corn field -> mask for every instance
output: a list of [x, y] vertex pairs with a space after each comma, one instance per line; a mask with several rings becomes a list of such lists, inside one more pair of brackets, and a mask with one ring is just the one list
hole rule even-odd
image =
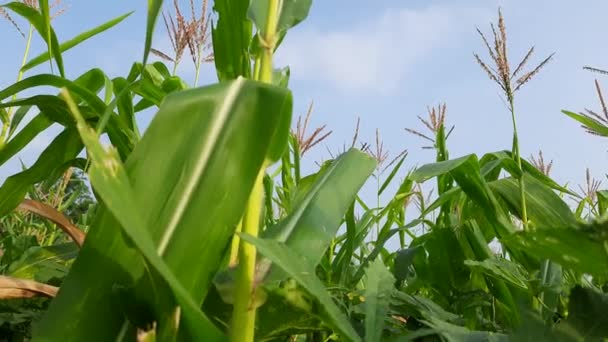
[[[64, 3], [26, 0], [0, 5], [0, 16], [28, 41], [16, 82], [0, 91], [0, 166], [8, 163], [51, 126], [62, 128], [31, 165], [3, 180], [0, 191], [0, 341], [370, 341], [605, 341], [608, 337], [608, 193], [587, 169], [585, 185], [574, 189], [551, 179], [552, 162], [539, 153], [528, 158], [522, 155], [516, 118], [527, 109], [514, 100], [552, 65], [553, 53], [536, 58], [534, 46], [514, 62], [509, 58], [506, 20], [499, 8], [496, 23], [476, 30], [480, 40], [471, 59], [504, 99], [504, 114], [511, 119], [512, 146], [482, 154], [450, 155], [448, 140], [455, 127], [449, 123], [449, 104], [430, 105], [427, 116], [405, 129], [436, 156], [420, 167], [409, 164], [407, 149], [390, 157], [378, 131], [372, 143], [359, 138], [359, 121], [350, 143], [305, 174], [303, 156], [332, 134], [331, 127], [309, 127], [313, 108], [300, 118], [293, 115], [293, 95], [289, 88], [290, 68], [275, 64], [274, 55], [295, 25], [305, 25], [313, 0], [283, 0], [147, 1], [146, 35], [141, 60], [133, 62], [128, 75], [111, 78], [99, 67], [72, 78], [66, 76], [62, 54], [109, 30], [118, 30], [130, 12], [60, 42], [52, 26], [54, 17], [70, 14]], [[608, 113], [600, 82], [607, 72], [594, 67], [584, 67], [598, 76], [595, 84], [600, 110], [562, 111], [590, 134], [608, 137]], [[215, 66], [217, 83], [198, 85], [204, 63]], [[180, 63], [193, 63], [196, 78], [191, 85], [177, 73]], [[155, 48], [153, 35], [167, 33], [171, 51]], [[155, 112], [150, 125], [142, 131], [136, 118], [143, 111]], [[29, 56], [33, 35], [46, 45], [41, 55]], [[32, 74], [30, 70], [44, 63], [50, 66], [51, 73]], [[374, 198], [361, 195], [364, 184], [374, 184]]]

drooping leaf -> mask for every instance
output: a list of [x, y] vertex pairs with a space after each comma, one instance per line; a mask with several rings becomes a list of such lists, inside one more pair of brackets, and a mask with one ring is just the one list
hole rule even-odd
[[19, 209], [28, 211], [51, 221], [57, 225], [79, 246], [82, 246], [86, 235], [77, 227], [64, 215], [50, 205], [29, 199], [25, 199], [19, 205]]
[[[35, 117], [8, 142], [0, 152], [0, 166], [24, 148], [29, 142], [53, 123], [53, 116], [56, 120], [62, 114], [51, 115], [47, 115], [43, 112]], [[78, 90], [89, 90], [85, 98], [89, 98], [91, 94], [97, 93], [103, 86], [103, 73], [98, 69], [91, 69], [81, 75], [71, 83], [79, 87]], [[3, 92], [9, 91], [5, 98], [7, 98], [17, 93], [22, 90], [44, 84], [45, 83], [35, 79], [33, 81], [14, 87], [16, 84], [3, 90]], [[48, 97], [37, 98], [33, 96], [33, 102], [39, 109], [46, 108], [45, 103]], [[27, 105], [19, 108], [16, 113], [11, 124], [15, 124], [17, 113], [20, 113], [21, 109], [29, 107]], [[60, 111], [65, 112], [65, 107], [60, 106]], [[11, 126], [11, 130], [15, 130], [16, 126]], [[57, 87], [62, 86], [57, 81]], [[75, 97], [77, 100], [81, 97]], [[62, 102], [64, 100], [56, 99]], [[35, 100], [40, 99], [41, 101]]]
[[[98, 98], [94, 91], [88, 89], [82, 84], [65, 79], [65, 78], [49, 74], [41, 74], [26, 78], [0, 91], [0, 99], [5, 99], [27, 89], [43, 86], [52, 86], [58, 88], [65, 87], [75, 94], [77, 101], [80, 99], [84, 100], [93, 110], [99, 113], [104, 113], [106, 106], [102, 100]], [[85, 76], [88, 77], [94, 78], [103, 84], [104, 74], [100, 69], [92, 69]]]
[[[564, 187], [559, 184], [536, 168], [536, 167], [526, 160], [522, 158], [521, 162], [523, 171], [528, 174], [528, 176], [533, 178], [550, 188], [568, 194], [574, 195], [575, 193]], [[494, 161], [498, 162], [496, 166], [501, 166], [506, 171], [510, 173], [514, 178], [518, 178], [521, 173], [512, 155], [512, 151], [501, 151], [499, 152], [489, 153], [483, 156], [487, 160], [491, 158], [496, 158]]]
[[327, 169], [319, 173], [309, 189], [302, 194], [293, 206], [292, 213], [276, 225], [267, 229], [262, 236], [269, 239], [273, 239], [285, 243], [293, 250], [306, 258], [311, 264], [315, 265], [319, 262], [339, 228], [342, 218], [360, 188], [373, 171], [375, 166], [374, 160], [368, 155], [356, 149], [352, 149], [333, 161]]
[[[506, 210], [498, 202], [491, 189], [482, 174], [479, 162], [475, 155], [468, 155], [456, 159], [424, 165], [413, 172], [410, 177], [413, 181], [422, 182], [434, 177], [449, 173], [453, 178], [459, 187], [466, 195], [471, 202], [479, 208], [475, 211], [483, 216], [484, 220], [488, 220], [489, 226], [493, 231], [492, 234], [499, 237], [507, 236], [514, 232], [514, 228], [508, 219]], [[445, 206], [447, 200], [453, 199], [457, 196], [458, 188], [453, 188], [444, 193], [447, 198], [440, 197], [433, 205], [435, 209], [438, 205]]]
[[33, 119], [11, 139], [9, 141], [0, 151], [0, 165], [4, 164], [7, 161], [28, 145], [37, 135], [51, 126], [53, 122], [48, 117], [43, 114], [39, 114]]
[[0, 216], [7, 214], [18, 206], [25, 197], [29, 187], [46, 179], [50, 173], [52, 173], [59, 169], [63, 168], [65, 163], [76, 158], [83, 147], [77, 131], [73, 128], [67, 128], [53, 140], [43, 152], [34, 164], [29, 168], [6, 179], [0, 188]]
[[582, 272], [604, 277], [608, 276], [608, 254], [604, 246], [606, 239], [606, 231], [608, 231], [606, 223], [590, 223], [567, 227], [541, 227], [529, 232], [521, 232], [507, 238], [505, 242], [511, 246], [524, 250], [528, 253], [542, 259], [549, 259], [569, 268]]
[[63, 101], [56, 96], [50, 95], [36, 95], [31, 97], [1, 104], [0, 107], [25, 106], [30, 106], [35, 105], [42, 113], [53, 121], [65, 126], [69, 126], [73, 124], [73, 120], [69, 116], [66, 111], [67, 107]]
[[[317, 173], [302, 179], [293, 203], [291, 213], [275, 225], [267, 228], [261, 236], [265, 238], [283, 242], [313, 265], [318, 264], [338, 231], [342, 218], [362, 185], [371, 174], [375, 166], [375, 161], [368, 155], [356, 149], [351, 149]], [[234, 285], [233, 269], [218, 275], [214, 281], [224, 300], [231, 301]], [[260, 260], [256, 276], [259, 282], [281, 280], [285, 275], [278, 269], [273, 268], [267, 260]]]
[[601, 136], [608, 136], [608, 127], [601, 123], [597, 120], [591, 117], [584, 115], [579, 114], [569, 111], [564, 110], [561, 112], [572, 118], [580, 123], [585, 127], [587, 127], [597, 134]]
[[496, 278], [506, 281], [524, 290], [528, 290], [528, 281], [525, 270], [518, 264], [502, 258], [491, 258], [481, 261], [469, 260], [465, 260], [464, 264], [470, 268], [479, 270], [484, 273]]
[[324, 312], [327, 317], [327, 324], [337, 331], [348, 341], [362, 341], [346, 317], [336, 305], [322, 283], [316, 276], [314, 270], [314, 265], [308, 262], [307, 259], [289, 247], [285, 244], [275, 240], [256, 238], [246, 234], [242, 234], [241, 238], [256, 247], [260, 253], [269, 259], [284, 272], [294, 279], [318, 301]]
[[457, 168], [465, 163], [473, 157], [473, 155], [468, 155], [459, 158], [446, 161], [428, 164], [416, 169], [409, 177], [414, 181], [420, 183], [432, 178], [449, 172]]
[[21, 279], [0, 275], [0, 299], [27, 298], [39, 295], [54, 297], [58, 291], [57, 287], [26, 279]]
[[[542, 183], [525, 173], [524, 177], [525, 187], [526, 204], [528, 219], [535, 224], [539, 224], [545, 227], [571, 225], [576, 224], [576, 219], [567, 204], [556, 194], [552, 190]], [[514, 210], [514, 214], [521, 215], [521, 202], [519, 185], [517, 180], [513, 178], [505, 178], [489, 183], [491, 189], [501, 196]]]

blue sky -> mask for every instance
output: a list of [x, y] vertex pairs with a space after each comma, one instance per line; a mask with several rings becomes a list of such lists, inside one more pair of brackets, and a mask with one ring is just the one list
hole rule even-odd
[[[405, 148], [409, 150], [407, 168], [433, 161], [433, 152], [419, 149], [425, 142], [405, 132], [404, 127], [423, 129], [415, 116], [425, 115], [427, 106], [447, 102], [447, 123], [457, 125], [448, 143], [452, 157], [509, 149], [511, 144], [510, 117], [497, 88], [477, 66], [472, 55], [475, 51], [485, 56], [485, 51], [475, 31], [476, 26], [488, 33], [490, 21], [496, 21], [497, 7], [502, 5], [509, 35], [509, 52], [512, 63], [517, 63], [532, 44], [537, 48], [531, 65], [556, 51], [555, 59], [516, 95], [516, 105], [522, 152], [526, 157], [542, 148], [546, 159], [555, 159], [552, 175], [558, 182], [583, 183], [585, 167], [602, 180], [608, 167], [606, 142], [601, 138], [588, 135], [572, 120], [560, 113], [560, 109], [581, 110], [585, 107], [600, 110], [593, 83], [594, 77], [608, 85], [608, 78], [581, 70], [585, 64], [607, 69], [608, 46], [602, 43], [608, 23], [603, 17], [608, 11], [608, 1], [575, 2], [571, 1], [481, 0], [410, 0], [406, 1], [316, 0], [313, 5], [309, 18], [289, 33], [277, 56], [277, 66], [290, 65], [296, 114], [303, 114], [311, 100], [316, 103], [311, 126], [326, 124], [334, 133], [324, 144], [305, 156], [308, 170], [314, 169], [314, 162], [328, 157], [326, 147], [335, 151], [350, 141], [357, 117], [361, 117], [361, 140], [373, 142], [376, 127], [380, 130], [386, 148], [395, 154]], [[145, 21], [145, 1], [108, 0], [104, 1], [72, 1], [67, 12], [52, 22], [61, 41], [126, 12], [136, 10], [124, 23], [64, 55], [68, 75], [74, 77], [93, 67], [100, 67], [112, 76], [125, 75], [133, 62], [141, 59]], [[5, 87], [14, 82], [25, 42], [7, 21], [1, 20], [0, 37], [3, 41], [0, 86]], [[57, 131], [52, 128], [18, 156], [30, 165]], [[154, 46], [161, 49], [169, 47], [162, 21], [158, 27]], [[20, 162], [16, 159], [0, 168], [0, 180], [18, 170]], [[187, 56], [178, 72], [187, 80], [192, 80], [194, 71]], [[215, 75], [211, 65], [202, 70], [203, 83], [215, 82]], [[32, 56], [43, 50], [40, 40], [35, 39]], [[154, 113], [145, 113], [140, 119], [144, 127]], [[41, 66], [30, 73], [47, 71], [48, 66]]]

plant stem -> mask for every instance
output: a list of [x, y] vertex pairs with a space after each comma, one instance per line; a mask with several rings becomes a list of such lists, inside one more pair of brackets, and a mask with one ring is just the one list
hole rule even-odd
[[231, 251], [230, 255], [229, 264], [230, 267], [238, 265], [240, 238], [238, 234], [242, 231], [242, 227], [243, 223], [242, 219], [241, 219], [236, 228], [235, 234], [231, 243]]
[[524, 231], [528, 231], [528, 223], [526, 203], [525, 190], [524, 175], [521, 160], [516, 121], [513, 101], [513, 97], [509, 95], [509, 101], [512, 121], [513, 129], [513, 143], [512, 152], [513, 156], [516, 160], [519, 172], [520, 172], [519, 183], [522, 210], [521, 211]]
[[200, 66], [200, 64], [197, 64], [196, 69], [195, 81], [194, 82], [194, 87], [197, 87], [199, 78]]
[[194, 83], [194, 87], [197, 87], [198, 83], [200, 70], [202, 55], [202, 44], [201, 44], [198, 49], [198, 52], [197, 59], [195, 67], [196, 67], [195, 78]]
[[261, 60], [260, 56], [256, 56], [254, 64], [253, 79], [258, 80], [260, 79], [260, 68]]
[[293, 161], [293, 165], [295, 181], [296, 185], [299, 185], [301, 178], [301, 156], [300, 147], [297, 141], [294, 141], [293, 148], [293, 154], [294, 158]]
[[[376, 207], [379, 212], [380, 210], [380, 194], [379, 196], [380, 188], [380, 181], [379, 179], [380, 175], [380, 171], [378, 168], [376, 179], [376, 188], [377, 202], [376, 200], [377, 207]], [[378, 239], [380, 234], [380, 222], [379, 219], [376, 223], [376, 237], [374, 238]]]
[[[253, 342], [254, 338], [256, 309], [254, 305], [255, 293], [254, 285], [256, 254], [256, 249], [253, 245], [246, 243], [239, 243], [239, 261], [236, 278], [236, 283], [232, 321], [230, 332], [230, 340], [234, 342]], [[265, 173], [265, 168], [261, 168], [255, 182], [243, 220], [242, 228], [243, 232], [252, 236], [257, 236], [259, 231], [261, 210], [263, 202], [263, 177]]]
[[260, 66], [260, 74], [259, 80], [263, 82], [270, 83], [272, 82], [273, 65], [272, 61], [274, 49], [276, 44], [276, 31], [278, 23], [279, 13], [279, 6], [281, 2], [280, 0], [269, 0], [267, 19], [263, 40], [263, 44]]
[[179, 61], [175, 60], [173, 65], [172, 76], [175, 76], [176, 75], [177, 65], [178, 67], [178, 62]]
[[[21, 81], [25, 72], [22, 70], [26, 63], [28, 58], [32, 40], [33, 34], [33, 25], [29, 24], [28, 36], [26, 41], [26, 45], [20, 69], [17, 78], [17, 82]], [[13, 113], [14, 107], [10, 107], [8, 110], [7, 120], [3, 124], [2, 130], [0, 134], [0, 145], [3, 147], [6, 142], [8, 130], [10, 126], [11, 120], [10, 120]], [[16, 100], [17, 94], [12, 96], [12, 101]]]
[[[256, 314], [254, 281], [255, 277], [256, 247], [247, 243], [239, 243], [239, 254], [233, 312], [229, 336], [231, 342], [253, 342], [255, 333], [255, 322]], [[275, 37], [278, 20], [280, 0], [269, 0], [269, 5], [266, 25], [263, 40], [262, 56], [255, 59], [255, 72], [256, 80], [266, 83], [271, 83], [273, 67], [272, 59], [276, 41]], [[263, 204], [264, 189], [263, 182], [266, 166], [265, 162], [260, 169], [256, 178], [242, 222], [242, 232], [257, 237], [260, 229], [260, 217]]]

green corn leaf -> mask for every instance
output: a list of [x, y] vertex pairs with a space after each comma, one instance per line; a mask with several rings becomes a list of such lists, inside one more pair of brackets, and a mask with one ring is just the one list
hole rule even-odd
[[458, 319], [458, 315], [447, 311], [439, 305], [431, 300], [431, 299], [416, 295], [412, 295], [401, 291], [395, 291], [393, 294], [393, 299], [391, 304], [397, 307], [399, 311], [411, 316], [418, 318], [427, 318], [434, 317], [446, 321], [453, 321]]
[[242, 234], [241, 238], [245, 241], [254, 245], [260, 253], [269, 259], [284, 272], [299, 283], [311, 296], [315, 297], [320, 304], [327, 318], [327, 324], [337, 331], [348, 341], [362, 341], [348, 320], [336, 305], [322, 283], [316, 276], [314, 270], [314, 265], [309, 263], [306, 258], [287, 246], [287, 245], [275, 240], [256, 238], [246, 234]]
[[410, 268], [413, 264], [414, 258], [417, 254], [423, 251], [423, 248], [420, 246], [414, 246], [396, 252], [394, 264], [394, 275], [397, 281], [402, 281], [408, 278], [411, 274]]
[[239, 76], [250, 77], [251, 73], [251, 62], [249, 52], [249, 46], [252, 38], [252, 25], [247, 16], [247, 11], [249, 6], [250, 0], [215, 0], [213, 7], [218, 16], [218, 20], [214, 28], [212, 26], [212, 37], [214, 56], [214, 61], [219, 81], [226, 81], [234, 79]]
[[[528, 175], [552, 189], [575, 196], [575, 193], [560, 185], [549, 177], [544, 174], [533, 165], [524, 159], [522, 159], [522, 168]], [[521, 173], [515, 161], [512, 156], [512, 152], [508, 151], [500, 151], [502, 152], [487, 153], [482, 159], [487, 160], [491, 158], [496, 158], [495, 161], [497, 162], [496, 166], [500, 166], [515, 178], [519, 178]]]
[[[184, 91], [169, 95], [125, 164], [129, 184], [91, 174], [92, 184], [103, 200], [104, 204], [71, 271], [41, 325], [40, 333], [50, 337], [66, 336], [68, 330], [80, 339], [96, 335], [102, 341], [117, 335], [125, 321], [124, 305], [134, 306], [129, 317], [141, 318], [136, 303], [124, 300], [114, 289], [120, 287], [128, 291], [142, 292], [140, 302], [151, 308], [155, 317], [163, 317], [174, 310], [174, 305], [179, 304], [190, 335], [207, 328], [209, 341], [218, 336], [198, 309], [207, 295], [212, 278], [221, 264], [244, 209], [257, 174], [264, 163], [281, 116], [290, 116], [291, 94], [286, 90], [239, 78], [232, 82]], [[56, 326], [58, 315], [69, 317], [75, 327]], [[131, 198], [129, 203], [122, 202], [121, 195]], [[106, 188], [114, 189], [114, 193], [101, 193]], [[104, 317], [104, 325], [98, 323], [99, 317]], [[142, 222], [128, 222], [138, 218]], [[199, 260], [193, 268], [192, 260]], [[177, 303], [170, 300], [174, 295]]]
[[302, 195], [298, 196], [297, 201], [293, 204], [291, 213], [277, 225], [270, 227], [263, 233], [262, 237], [286, 243], [291, 249], [305, 257], [311, 264], [317, 265], [337, 232], [343, 216], [352, 202], [358, 191], [373, 171], [376, 163], [370, 156], [356, 149], [351, 149], [330, 164], [328, 168], [316, 175], [311, 187]]
[[64, 164], [69, 161], [75, 159], [83, 147], [77, 132], [74, 128], [66, 128], [62, 133], [58, 135], [42, 153], [35, 163], [29, 168], [6, 179], [0, 188], [0, 216], [4, 215], [16, 208], [25, 197], [28, 191], [31, 186], [46, 179], [49, 174], [65, 167]]
[[126, 79], [122, 78], [116, 78], [112, 80], [113, 86], [113, 90], [114, 94], [117, 98], [117, 107], [120, 118], [128, 129], [134, 132], [138, 132], [137, 125], [135, 118], [135, 114], [133, 104], [133, 99], [132, 94], [129, 88], [129, 83]]
[[392, 275], [387, 269], [379, 257], [371, 263], [366, 272], [365, 301], [365, 342], [378, 342], [382, 340], [382, 335], [385, 325], [386, 316], [389, 311], [389, 306], [392, 294], [395, 289], [393, 285], [395, 280]]
[[[83, 86], [78, 83], [70, 81], [64, 78], [49, 74], [42, 74], [29, 77], [22, 80], [0, 91], [0, 99], [5, 99], [27, 89], [43, 86], [50, 86], [60, 88], [65, 87], [78, 96], [75, 100], [77, 101], [81, 99], [91, 106], [92, 109], [99, 113], [103, 113], [106, 107], [105, 103], [92, 91]], [[100, 81], [103, 86], [104, 82], [104, 73], [99, 69], [91, 69], [87, 75], [87, 77], [94, 77]]]
[[562, 113], [572, 118], [591, 130], [595, 133], [602, 136], [608, 136], [608, 127], [601, 123], [597, 120], [588, 116], [580, 114], [575, 113], [570, 111], [563, 110]]
[[[161, 257], [162, 253], [155, 249], [154, 243], [146, 232], [146, 228], [136, 201], [136, 196], [131, 186], [128, 176], [115, 151], [111, 149], [107, 151], [102, 147], [94, 130], [89, 128], [66, 91], [66, 98], [75, 117], [79, 133], [87, 148], [88, 153], [92, 161], [90, 176], [91, 181], [106, 206], [122, 227], [131, 244], [135, 244], [139, 251], [152, 268], [154, 272], [146, 272], [145, 276], [149, 278], [153, 288], [161, 291], [165, 289], [165, 282], [171, 289], [182, 312], [178, 317], [182, 317], [185, 326], [184, 335], [190, 338], [199, 339], [205, 337], [221, 341], [223, 336], [200, 311], [190, 295]], [[108, 321], [123, 319], [120, 331], [109, 331], [91, 336], [91, 328], [87, 327], [89, 339], [93, 338], [101, 340], [106, 336], [115, 336], [120, 339], [124, 337], [125, 318], [119, 314], [115, 317], [108, 317]], [[40, 331], [42, 335], [38, 339], [53, 340], [53, 335], [65, 328], [61, 327], [54, 330], [41, 325]], [[164, 311], [159, 314], [158, 321], [166, 321], [164, 315], [172, 315], [173, 310], [168, 309], [165, 300], [159, 304], [157, 298], [156, 305], [163, 305]], [[70, 333], [62, 335], [77, 339], [84, 334], [72, 326]], [[101, 241], [90, 234], [86, 241]], [[104, 267], [98, 258], [96, 262], [98, 267]], [[104, 325], [104, 329], [112, 328], [110, 324]], [[109, 277], [112, 273], [104, 273], [104, 277]], [[159, 277], [159, 273], [163, 280], [155, 280]], [[183, 322], [178, 318], [177, 324]], [[120, 285], [113, 282], [113, 286]], [[61, 313], [68, 313], [67, 309]], [[171, 329], [163, 326], [162, 329]], [[75, 324], [78, 328], [83, 326]]]
[[[62, 53], [71, 49], [85, 41], [115, 26], [131, 15], [134, 12], [129, 12], [129, 13], [122, 15], [107, 22], [92, 29], [82, 33], [71, 39], [59, 45], [59, 51]], [[49, 53], [43, 53], [33, 58], [21, 68], [21, 71], [24, 72], [33, 68], [49, 60]]]
[[[263, 238], [275, 240], [284, 243], [310, 263], [316, 265], [320, 262], [341, 224], [342, 218], [362, 185], [375, 169], [375, 161], [367, 154], [355, 149], [351, 149], [318, 173], [303, 179], [294, 200], [291, 213], [275, 225], [267, 228], [262, 234]], [[233, 268], [218, 275], [214, 281], [217, 288], [225, 301], [231, 301], [234, 288]], [[259, 281], [276, 281], [284, 278], [284, 274], [271, 266], [268, 260], [261, 260], [259, 264], [256, 277]]]
[[[486, 283], [489, 284], [489, 291], [505, 306], [498, 306], [499, 310], [503, 312], [504, 317], [510, 325], [517, 326], [520, 322], [519, 312], [510, 289], [508, 288], [503, 280], [495, 277], [490, 281], [486, 275]], [[467, 224], [464, 228], [464, 233], [466, 241], [467, 241], [476, 260], [482, 262], [494, 258], [493, 253], [489, 247], [476, 221], [471, 220], [467, 222]], [[519, 256], [516, 252], [512, 254]], [[507, 237], [512, 237], [512, 234]]]
[[27, 114], [31, 108], [31, 106], [20, 106], [15, 112], [11, 120], [8, 136], [9, 140], [13, 135], [13, 134], [20, 124], [23, 119]]
[[52, 121], [67, 127], [73, 124], [73, 119], [68, 115], [66, 103], [57, 96], [49, 95], [36, 95], [31, 97], [10, 102], [0, 103], [0, 108], [22, 106], [30, 107], [34, 105], [38, 107], [39, 111]]
[[601, 293], [591, 288], [584, 288], [579, 285], [574, 287], [570, 293], [568, 309], [569, 314], [565, 323], [573, 327], [583, 336], [585, 336], [585, 340], [602, 340], [608, 337], [608, 317], [606, 313], [608, 309], [608, 297], [605, 293]]
[[380, 187], [378, 192], [378, 196], [380, 196], [388, 186], [391, 182], [401, 167], [405, 160], [407, 156], [406, 152], [400, 159], [399, 161], [394, 167], [391, 171], [389, 175], [384, 181], [382, 185]]
[[599, 212], [600, 215], [604, 215], [604, 214], [608, 208], [608, 190], [599, 190], [601, 191], [597, 191], [597, 195]]
[[288, 88], [290, 76], [290, 68], [287, 66], [279, 69], [275, 69], [273, 72], [272, 79], [272, 84], [273, 84], [280, 87]]
[[[284, 0], [279, 2], [281, 7], [278, 10], [277, 32], [283, 31], [295, 26], [307, 17], [313, 0]], [[263, 35], [266, 33], [266, 25], [270, 0], [253, 0], [249, 6], [248, 12], [248, 16], [255, 24], [259, 32]]]
[[534, 231], [517, 233], [504, 240], [508, 245], [522, 250], [541, 259], [549, 259], [560, 264], [565, 267], [581, 272], [604, 277], [608, 276], [608, 254], [605, 248], [605, 232], [607, 228], [607, 223], [587, 223], [574, 226], [544, 227], [540, 224]]
[[[576, 219], [569, 207], [560, 197], [544, 184], [525, 173], [524, 178], [526, 186], [526, 203], [528, 218], [532, 223], [545, 226], [545, 227], [571, 225], [576, 224]], [[505, 178], [489, 183], [490, 188], [499, 196], [503, 198], [513, 209], [514, 214], [519, 216], [521, 212], [521, 202], [519, 185], [517, 180], [513, 178]]]
[[39, 114], [33, 119], [10, 140], [0, 151], [0, 165], [4, 164], [7, 161], [28, 145], [38, 134], [50, 127], [53, 123], [53, 121], [43, 114]]
[[147, 13], [146, 28], [146, 32], [144, 46], [144, 52], [142, 65], [146, 66], [147, 62], [152, 45], [152, 41], [155, 28], [157, 20], [163, 4], [163, 0], [148, 0]]
[[272, 142], [270, 145], [270, 149], [267, 154], [266, 159], [266, 165], [270, 165], [280, 160], [284, 153], [284, 152], [288, 150], [288, 146], [290, 134], [290, 130], [292, 117], [292, 111], [293, 109], [290, 103], [290, 107], [284, 109], [287, 115], [284, 115], [277, 118], [277, 128], [272, 138]]
[[345, 284], [352, 281], [347, 278], [352, 277], [350, 267], [350, 263], [358, 247], [362, 245], [369, 230], [378, 218], [375, 210], [366, 210], [358, 221], [355, 221], [354, 216], [354, 203], [349, 209], [346, 215], [346, 225], [347, 233], [345, 237], [344, 243], [335, 257], [332, 266], [333, 272], [340, 275], [340, 284]]
[[441, 195], [432, 203], [426, 207], [421, 216], [427, 215], [438, 208], [448, 203], [452, 203], [459, 198], [462, 194], [462, 188], [456, 187], [445, 192]]
[[55, 33], [50, 24], [48, 0], [40, 0], [39, 7], [40, 5], [41, 12], [21, 2], [11, 2], [1, 6], [9, 9], [29, 21], [47, 44], [48, 54], [54, 58], [61, 76], [65, 76], [62, 57], [57, 38]]
[[[49, 60], [53, 55], [54, 51], [53, 50], [57, 47], [53, 44], [49, 44], [51, 41], [51, 21], [50, 10], [48, 0], [39, 0], [38, 3], [38, 11], [39, 9], [44, 35], [41, 31], [40, 33], [47, 44]], [[60, 70], [61, 76], [64, 76], [64, 74], [59, 60], [56, 61]], [[51, 67], [52, 70], [52, 64]]]
[[475, 342], [479, 341], [498, 342], [506, 342], [510, 341], [509, 337], [504, 334], [486, 331], [473, 331], [467, 328], [443, 321], [434, 317], [429, 317], [426, 321], [422, 321], [425, 323], [440, 335], [447, 341], [454, 342]]
[[550, 260], [542, 260], [540, 270], [538, 277], [540, 294], [539, 296], [544, 304], [541, 308], [540, 314], [545, 321], [551, 322], [556, 311], [557, 312], [562, 290], [562, 288], [564, 281], [564, 274], [562, 266]]
[[427, 164], [417, 169], [410, 175], [410, 179], [415, 182], [421, 183], [425, 181], [440, 175], [445, 174], [459, 167], [464, 164], [471, 159], [475, 157], [474, 155], [468, 155], [459, 158], [446, 161], [429, 164]]
[[53, 278], [60, 279], [66, 275], [69, 269], [66, 262], [76, 257], [80, 248], [74, 242], [47, 246], [37, 246], [29, 249], [16, 261], [10, 264], [6, 275], [22, 279], [31, 279], [42, 283], [46, 283]]
[[[0, 152], [0, 166], [21, 150], [34, 138], [40, 133], [48, 128], [52, 124], [53, 120], [43, 112], [33, 119], [8, 142]], [[84, 93], [86, 99], [93, 99], [94, 94], [98, 92], [103, 86], [104, 82], [103, 72], [98, 69], [91, 69], [80, 76], [72, 82], [73, 90]], [[1, 91], [2, 93], [7, 94], [5, 99], [21, 91], [29, 88], [54, 83], [58, 88], [63, 83], [55, 77], [51, 75], [52, 82], [45, 79], [46, 77], [30, 79], [30, 81], [23, 83], [19, 82]], [[20, 120], [19, 115], [25, 115], [24, 109], [30, 106], [22, 106], [16, 112], [11, 123], [11, 132], [15, 130]], [[92, 100], [97, 105], [98, 101]], [[75, 97], [75, 99], [80, 99], [80, 97]], [[37, 106], [38, 101], [34, 101]], [[63, 100], [57, 99], [62, 102]]]
[[506, 281], [524, 290], [528, 290], [528, 280], [526, 272], [519, 264], [500, 258], [490, 258], [482, 261], [469, 260], [465, 260], [464, 264], [474, 270], [477, 270], [489, 275], [492, 277]]
[[[419, 220], [415, 220], [402, 227], [392, 229], [381, 232], [377, 239], [371, 252], [366, 256], [364, 261], [359, 265], [357, 270], [354, 275], [350, 283], [354, 284], [358, 282], [364, 274], [365, 268], [368, 264], [370, 262], [376, 259], [385, 248], [384, 247], [388, 240], [398, 233], [402, 231], [407, 231], [412, 228], [419, 225], [423, 221]], [[363, 243], [364, 235], [358, 238], [362, 239], [356, 242]]]
[[[134, 142], [132, 138], [135, 134], [112, 111], [117, 98], [109, 106], [95, 94], [104, 86], [106, 77], [104, 73], [99, 69], [94, 68], [88, 71], [73, 82], [63, 78], [53, 75], [46, 74], [33, 76], [16, 83], [0, 91], [0, 98], [7, 98], [21, 91], [32, 88], [42, 86], [65, 87], [71, 91], [74, 95], [73, 97], [76, 102], [83, 101], [89, 106], [88, 113], [84, 113], [88, 119], [96, 116], [102, 119], [100, 122], [107, 122], [107, 127], [105, 127], [105, 131], [113, 145], [117, 147], [122, 160], [126, 159], [133, 147]], [[28, 102], [24, 104], [35, 104], [39, 106], [44, 105], [43, 103]], [[39, 98], [47, 101], [51, 98], [47, 96]], [[61, 122], [56, 115], [53, 120]], [[61, 110], [59, 113], [65, 115]], [[52, 101], [57, 103], [57, 99]]]
[[453, 178], [470, 200], [480, 207], [484, 215], [489, 221], [499, 237], [511, 234], [515, 229], [507, 222], [506, 213], [497, 201], [493, 193], [481, 173], [481, 169], [478, 161], [476, 155], [468, 155], [456, 159], [425, 165], [419, 168], [412, 173], [410, 177], [413, 181], [422, 182], [434, 177], [448, 173], [450, 173]]

